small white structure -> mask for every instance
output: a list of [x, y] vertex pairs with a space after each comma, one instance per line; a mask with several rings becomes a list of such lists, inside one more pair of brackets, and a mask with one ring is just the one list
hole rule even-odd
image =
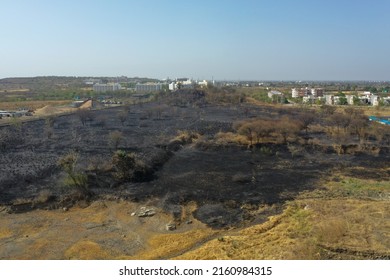
[[376, 95], [371, 95], [370, 100], [372, 106], [379, 106], [379, 97]]
[[348, 105], [349, 104], [350, 105], [354, 105], [354, 100], [355, 96], [353, 95], [346, 95]]
[[278, 91], [272, 91], [268, 92], [268, 97], [272, 99], [274, 96], [280, 97], [284, 96], [282, 95], [284, 94]]
[[15, 112], [8, 111], [4, 111], [2, 109], [0, 112], [0, 118], [5, 117], [11, 117], [15, 116]]
[[208, 84], [208, 81], [204, 80], [202, 81], [198, 81], [197, 83], [200, 87], [205, 88], [207, 88]]
[[181, 86], [181, 88], [192, 88], [194, 87], [193, 83], [194, 84], [192, 80], [190, 79], [188, 79], [188, 80], [180, 82]]
[[299, 96], [299, 91], [295, 88], [293, 88], [292, 91], [292, 98], [298, 98]]
[[334, 105], [335, 101], [334, 95], [325, 95], [325, 104], [328, 105]]
[[168, 90], [174, 91], [178, 89], [189, 88], [194, 88], [194, 84], [195, 82], [190, 79], [184, 78], [180, 78], [182, 79], [176, 79], [176, 81], [169, 84], [168, 88], [170, 89]]
[[176, 82], [171, 82], [173, 83], [170, 83], [168, 87], [170, 91], [174, 91], [177, 90], [177, 86]]

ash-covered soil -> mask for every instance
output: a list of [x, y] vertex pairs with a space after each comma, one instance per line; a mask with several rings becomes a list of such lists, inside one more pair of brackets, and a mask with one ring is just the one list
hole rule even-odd
[[[270, 107], [260, 107], [247, 104], [220, 106], [205, 104], [201, 106], [174, 106], [159, 102], [129, 106], [125, 121], [120, 121], [119, 114], [125, 109], [121, 107], [92, 111], [83, 125], [78, 113], [55, 117], [52, 126], [44, 119], [0, 128], [18, 136], [18, 141], [8, 143], [2, 147], [0, 162], [0, 206], [11, 214], [36, 209], [51, 209], [70, 207], [83, 198], [74, 196], [71, 189], [63, 184], [64, 173], [58, 166], [58, 159], [71, 151], [76, 151], [80, 156], [79, 167], [88, 174], [89, 186], [92, 196], [87, 198], [89, 202], [98, 199], [123, 199], [140, 203], [153, 199], [157, 206], [179, 219], [183, 215], [181, 206], [194, 201], [198, 206], [193, 214], [198, 220], [214, 228], [237, 226], [259, 222], [278, 211], [278, 205], [290, 200], [303, 191], [322, 187], [318, 180], [329, 175], [335, 170], [342, 170], [363, 176], [388, 165], [390, 155], [385, 151], [377, 155], [346, 154], [338, 156], [334, 151], [303, 145], [298, 155], [291, 153], [285, 144], [262, 144], [250, 148], [237, 145], [217, 146], [206, 142], [220, 132], [234, 131], [232, 125], [234, 121], [255, 117], [274, 118], [282, 114], [289, 114], [293, 119], [294, 111], [278, 111]], [[110, 164], [112, 156], [116, 149], [137, 153], [153, 170], [149, 180], [142, 182], [118, 182], [107, 173], [97, 171]], [[198, 132], [202, 137], [195, 143], [171, 142], [181, 131]], [[273, 211], [259, 214], [255, 211], [259, 205], [274, 205]], [[122, 137], [116, 147], [110, 138], [113, 131], [121, 131]], [[375, 171], [386, 178], [390, 178], [389, 171]]]

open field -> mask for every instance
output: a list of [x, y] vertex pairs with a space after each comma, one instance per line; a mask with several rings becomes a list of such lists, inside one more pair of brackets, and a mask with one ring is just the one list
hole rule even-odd
[[0, 103], [0, 109], [3, 110], [17, 110], [21, 108], [27, 108], [32, 110], [36, 110], [41, 108], [45, 106], [56, 106], [67, 105], [71, 104], [72, 100], [58, 100], [60, 101], [52, 100], [43, 101], [35, 100], [32, 100], [28, 101], [22, 101], [4, 102]]
[[[318, 111], [316, 117], [308, 127], [291, 131], [283, 126], [285, 121], [291, 129], [307, 112], [299, 108], [248, 103], [206, 101], [211, 98], [195, 90], [161, 98], [156, 102], [98, 110], [79, 110], [72, 114], [44, 118], [30, 122], [2, 127], [0, 133], [15, 136], [11, 142], [1, 142], [2, 156], [0, 160], [0, 259], [269, 259], [388, 259], [390, 255], [389, 228], [390, 171], [388, 165], [390, 151], [387, 132], [375, 135], [376, 125], [364, 126], [364, 137], [333, 123], [333, 118]], [[257, 120], [274, 127], [265, 134], [251, 136], [246, 128], [255, 125]], [[70, 159], [69, 155], [76, 155], [77, 161], [69, 175], [59, 164], [60, 159]], [[135, 155], [135, 165], [130, 173], [118, 164], [119, 156], [131, 158]], [[69, 179], [72, 174], [83, 179], [76, 185]], [[153, 215], [137, 216], [146, 209], [152, 211]], [[173, 231], [166, 231], [167, 225], [174, 225]]]

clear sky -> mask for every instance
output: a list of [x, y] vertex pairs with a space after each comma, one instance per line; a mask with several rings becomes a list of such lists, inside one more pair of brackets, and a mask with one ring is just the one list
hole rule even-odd
[[198, 79], [271, 80], [390, 80], [390, 0], [197, 0], [10, 0], [0, 0], [0, 78], [9, 77], [58, 75], [71, 76], [118, 76], [162, 78], [188, 77]]

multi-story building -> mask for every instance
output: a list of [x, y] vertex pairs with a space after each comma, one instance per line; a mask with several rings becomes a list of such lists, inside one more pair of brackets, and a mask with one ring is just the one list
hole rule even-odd
[[298, 98], [299, 96], [299, 91], [295, 88], [293, 88], [292, 91], [292, 98]]
[[370, 102], [372, 106], [379, 106], [379, 97], [376, 95], [371, 95]]
[[193, 88], [194, 86], [194, 84], [192, 80], [190, 79], [187, 80], [179, 82], [181, 86], [179, 87], [182, 88]]
[[194, 81], [193, 81], [190, 79], [185, 78], [181, 78], [179, 79], [175, 79], [177, 80], [169, 84], [169, 90], [174, 91], [178, 89], [189, 88], [194, 88]]
[[177, 90], [177, 86], [176, 82], [171, 82], [169, 85], [169, 89], [170, 91], [174, 91]]
[[311, 95], [321, 97], [319, 96], [323, 96], [324, 92], [325, 91], [321, 88], [312, 88], [311, 91]]
[[325, 104], [328, 105], [334, 105], [335, 103], [335, 99], [334, 95], [328, 95], [330, 94], [326, 95], [325, 96]]
[[346, 97], [348, 105], [354, 105], [354, 100], [355, 96], [353, 95], [346, 95]]
[[98, 92], [104, 92], [113, 91], [117, 91], [122, 89], [121, 85], [118, 83], [114, 83], [102, 84], [98, 83], [93, 85], [93, 91]]
[[294, 88], [292, 90], [292, 98], [304, 97], [311, 96], [320, 97], [324, 95], [324, 90], [321, 88], [311, 88], [305, 87], [307, 88], [302, 88], [298, 89]]
[[150, 92], [159, 91], [163, 90], [163, 86], [166, 84], [160, 83], [144, 83], [146, 84], [137, 83], [135, 87], [135, 90], [138, 92]]

